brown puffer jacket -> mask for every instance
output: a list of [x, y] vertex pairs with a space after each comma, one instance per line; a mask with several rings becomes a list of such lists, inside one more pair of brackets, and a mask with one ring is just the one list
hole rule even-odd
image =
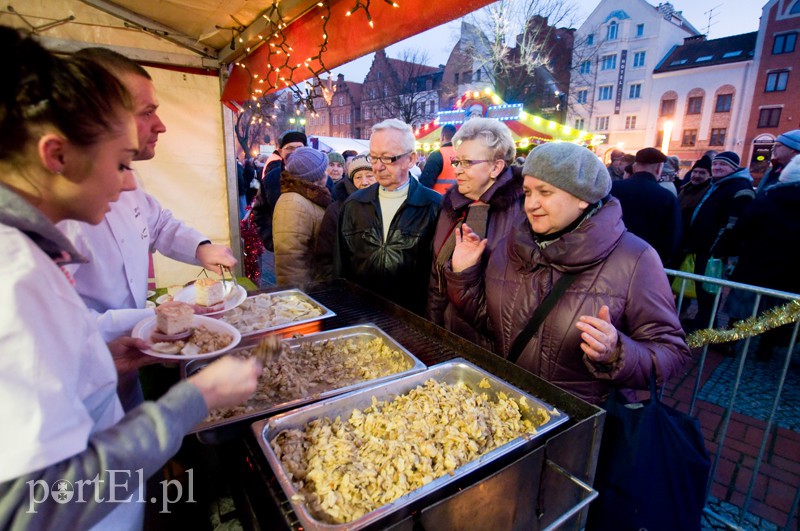
[[[536, 243], [526, 218], [491, 256], [484, 276], [479, 264], [458, 274], [447, 268], [448, 296], [466, 318], [489, 329], [494, 337], [497, 353], [506, 357], [513, 341], [529, 320], [534, 311], [564, 272], [577, 273], [577, 277], [543, 322], [536, 336], [529, 341], [517, 363], [527, 370], [592, 403], [600, 404], [612, 389], [647, 389], [651, 368], [654, 361], [659, 385], [677, 372], [690, 357], [684, 334], [677, 316], [669, 283], [657, 254], [653, 248], [626, 230], [622, 221], [619, 201], [611, 198], [573, 230], [542, 247]], [[598, 364], [589, 360], [580, 348], [581, 334], [575, 325], [581, 315], [596, 316], [603, 305], [609, 305], [611, 318], [619, 336], [619, 358], [611, 365]]]
[[302, 180], [296, 179], [285, 171], [281, 177], [281, 194], [276, 204], [273, 216], [273, 235], [277, 284], [281, 286], [288, 285], [300, 285], [315, 279], [314, 251], [320, 227], [326, 208], [331, 203], [331, 193], [324, 184], [318, 185]]
[[[472, 200], [460, 193], [457, 186], [453, 186], [445, 195], [437, 224], [433, 242], [434, 256], [428, 294], [427, 317], [437, 324], [487, 349], [492, 349], [491, 339], [477, 331], [470, 323], [463, 319], [447, 298], [444, 270], [438, 258], [448, 238], [465, 220]], [[486, 265], [493, 249], [509, 234], [522, 212], [523, 197], [521, 168], [506, 168], [506, 169], [480, 198], [481, 202], [489, 205], [487, 229], [486, 230], [487, 247], [482, 256], [482, 262]], [[452, 253], [443, 261], [450, 260]]]

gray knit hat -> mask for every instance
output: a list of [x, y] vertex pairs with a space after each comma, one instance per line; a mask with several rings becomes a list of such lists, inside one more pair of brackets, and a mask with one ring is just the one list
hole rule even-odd
[[356, 172], [363, 170], [372, 170], [372, 165], [367, 160], [367, 153], [366, 152], [359, 154], [352, 158], [347, 166], [348, 177], [352, 180]]
[[537, 178], [565, 191], [582, 200], [591, 203], [596, 203], [608, 195], [611, 189], [611, 179], [606, 168], [597, 156], [586, 148], [567, 142], [550, 142], [535, 148], [529, 155], [523, 167], [523, 175]]
[[330, 151], [327, 155], [329, 163], [338, 162], [344, 169], [345, 165], [345, 161], [344, 156], [339, 153], [334, 151]]
[[320, 181], [325, 174], [328, 163], [328, 157], [322, 152], [310, 147], [301, 147], [294, 151], [288, 159], [285, 170], [297, 179], [313, 182]]

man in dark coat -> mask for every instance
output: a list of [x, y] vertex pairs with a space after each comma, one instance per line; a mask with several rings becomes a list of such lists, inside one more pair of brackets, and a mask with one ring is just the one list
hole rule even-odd
[[[746, 168], [739, 167], [740, 159], [735, 152], [722, 152], [712, 160], [712, 184], [693, 212], [690, 224], [688, 243], [691, 251], [696, 253], [695, 274], [705, 275], [706, 264], [711, 257], [724, 258], [738, 256], [738, 250], [732, 246], [716, 249], [717, 243], [723, 239], [726, 232], [733, 228], [740, 217], [750, 205], [755, 196], [752, 184], [752, 178]], [[705, 327], [709, 325], [714, 298], [714, 294], [703, 289], [703, 284], [699, 284], [697, 289], [698, 301], [698, 313], [693, 327]]]
[[398, 119], [388, 119], [372, 127], [369, 158], [377, 183], [369, 187], [353, 193], [344, 204], [339, 219], [339, 231], [334, 262], [335, 275], [349, 279], [419, 314], [424, 313], [432, 255], [432, 241], [441, 204], [441, 196], [410, 177], [409, 169], [416, 162], [415, 141], [412, 128]]
[[265, 167], [263, 177], [252, 212], [254, 222], [258, 228], [261, 239], [266, 249], [271, 252], [274, 248], [272, 234], [272, 222], [274, 209], [280, 195], [280, 177], [289, 156], [297, 149], [306, 146], [307, 138], [304, 133], [297, 131], [287, 131], [280, 137], [279, 148], [273, 155], [278, 155], [269, 161]]
[[627, 229], [647, 242], [656, 249], [663, 263], [669, 266], [677, 255], [681, 238], [681, 218], [677, 197], [658, 183], [664, 163], [668, 158], [656, 148], [646, 148], [637, 152], [633, 165], [633, 173], [629, 179], [612, 182], [611, 194], [619, 200], [622, 208], [623, 220]]

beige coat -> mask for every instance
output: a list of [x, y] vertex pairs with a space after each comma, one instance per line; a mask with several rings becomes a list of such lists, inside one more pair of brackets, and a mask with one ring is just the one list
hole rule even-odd
[[317, 238], [326, 207], [331, 201], [330, 193], [326, 187], [295, 179], [284, 172], [281, 184], [281, 193], [273, 214], [273, 235], [277, 284], [281, 286], [288, 285], [301, 285], [315, 279], [316, 275], [313, 258]]

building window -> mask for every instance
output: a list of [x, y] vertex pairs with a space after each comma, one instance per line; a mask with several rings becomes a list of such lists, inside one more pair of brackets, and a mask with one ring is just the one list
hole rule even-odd
[[711, 130], [711, 134], [709, 142], [709, 146], [723, 146], [725, 142], [726, 130], [725, 128], [717, 128]]
[[375, 99], [376, 95], [376, 91], [374, 87], [371, 87], [369, 91], [370, 99]]
[[365, 120], [368, 120], [370, 117], [370, 109], [365, 107], [364, 109], [363, 116]]
[[332, 125], [338, 125], [338, 115], [335, 115], [334, 113], [332, 121]]
[[684, 129], [683, 133], [681, 145], [685, 147], [692, 147], [696, 145], [697, 131], [696, 129]]
[[344, 96], [339, 96], [339, 106], [343, 106], [344, 104]]
[[463, 73], [463, 81], [464, 83], [468, 83], [472, 82], [472, 71], [467, 71]]
[[637, 68], [638, 67], [644, 67], [645, 65], [646, 52], [642, 51], [640, 52], [636, 52], [634, 55], [633, 63], [633, 67]]
[[766, 108], [760, 110], [759, 114], [759, 118], [757, 127], [762, 128], [771, 128], [778, 127], [780, 120], [781, 112], [782, 108]]
[[660, 147], [663, 143], [664, 135], [664, 131], [660, 129], [657, 133], [655, 145]]
[[586, 104], [588, 100], [588, 90], [584, 89], [582, 90], [577, 91], [576, 96], [577, 103]]
[[717, 96], [715, 108], [716, 113], [730, 112], [732, 100], [732, 94], [721, 94]]
[[766, 83], [765, 92], [785, 91], [787, 87], [789, 72], [785, 70], [784, 71], [772, 72], [768, 73]]
[[603, 117], [597, 117], [596, 120], [596, 130], [607, 130], [609, 125], [609, 119], [608, 115]]
[[346, 120], [347, 124], [350, 124], [351, 122], [351, 116], [349, 112], [346, 116]]
[[703, 97], [689, 97], [687, 107], [687, 114], [701, 114], [702, 110]]
[[772, 53], [774, 55], [794, 52], [797, 38], [797, 32], [793, 32], [777, 35], [775, 35]]
[[575, 124], [575, 129], [582, 130], [584, 129], [585, 125], [585, 123], [584, 118], [576, 118], [575, 121], [574, 126]]
[[436, 104], [433, 100], [429, 102], [429, 114], [432, 114], [436, 112]]
[[618, 35], [618, 24], [616, 21], [612, 21], [607, 27], [607, 31], [606, 40], [611, 41], [617, 39]]
[[475, 81], [477, 82], [481, 81], [481, 69], [478, 69], [475, 73]]
[[616, 53], [611, 55], [606, 55], [601, 58], [601, 70], [611, 70], [616, 68]]
[[629, 90], [629, 99], [640, 99], [641, 97], [641, 90], [642, 84], [640, 83], [635, 83], [630, 85]]
[[675, 111], [676, 99], [668, 99], [666, 100], [662, 100], [661, 102], [659, 116], [670, 116], [674, 115]]
[[587, 36], [587, 45], [593, 45], [594, 41], [594, 34], [592, 33]]
[[460, 75], [459, 73], [455, 73], [454, 75], [455, 83], [458, 84], [459, 84], [459, 79]]
[[579, 68], [579, 73], [582, 74], [590, 74], [591, 72], [591, 61], [587, 60], [581, 62]]
[[379, 71], [377, 73], [377, 78], [378, 80], [382, 79], [382, 73], [383, 72]]
[[607, 101], [612, 99], [613, 89], [613, 85], [605, 85], [607, 86], [602, 86], [598, 88], [598, 101]]
[[634, 115], [632, 116], [626, 116], [625, 123], [625, 129], [629, 130], [637, 128], [636, 127], [636, 116]]
[[636, 29], [636, 37], [640, 37], [644, 36], [644, 24], [637, 24]]

